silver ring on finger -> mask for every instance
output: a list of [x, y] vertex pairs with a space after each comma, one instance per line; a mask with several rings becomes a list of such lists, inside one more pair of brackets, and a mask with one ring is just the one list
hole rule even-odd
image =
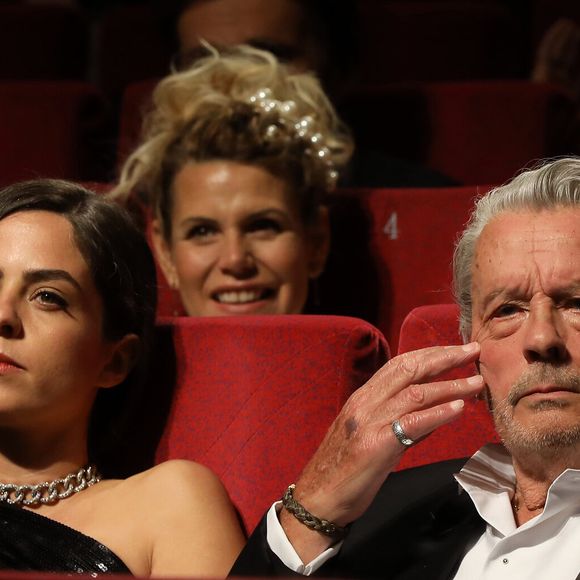
[[394, 434], [398, 441], [405, 447], [410, 447], [416, 442], [408, 436], [400, 424], [400, 422], [397, 418], [397, 420], [393, 421], [391, 426]]

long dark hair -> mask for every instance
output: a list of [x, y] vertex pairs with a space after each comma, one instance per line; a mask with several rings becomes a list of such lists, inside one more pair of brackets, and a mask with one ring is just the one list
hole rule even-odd
[[131, 418], [143, 395], [150, 351], [153, 343], [156, 302], [156, 286], [154, 261], [145, 239], [126, 211], [119, 206], [76, 184], [60, 180], [43, 179], [17, 183], [0, 190], [0, 220], [10, 215], [25, 211], [46, 211], [62, 215], [71, 224], [77, 246], [89, 266], [94, 282], [103, 302], [103, 335], [105, 339], [116, 340], [131, 333], [139, 337], [140, 345], [134, 366], [124, 381], [115, 388], [99, 390], [92, 412], [89, 430], [89, 457], [107, 475], [125, 475], [125, 457], [131, 452], [125, 448], [127, 443], [126, 432], [134, 428]]

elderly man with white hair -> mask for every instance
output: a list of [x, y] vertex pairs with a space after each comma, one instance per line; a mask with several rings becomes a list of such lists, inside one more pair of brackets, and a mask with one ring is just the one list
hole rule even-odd
[[[520, 175], [480, 199], [457, 246], [454, 259], [454, 281], [465, 345], [424, 349], [395, 357], [349, 399], [298, 480], [265, 517], [231, 572], [245, 576], [309, 574], [337, 577], [412, 579], [470, 579], [535, 578], [580, 579], [580, 287], [580, 158], [557, 159]], [[485, 392], [503, 445], [487, 445], [468, 460], [453, 460], [391, 474], [407, 447], [461, 414], [465, 399]], [[438, 375], [467, 362], [476, 362], [480, 374], [465, 379], [437, 382]]]

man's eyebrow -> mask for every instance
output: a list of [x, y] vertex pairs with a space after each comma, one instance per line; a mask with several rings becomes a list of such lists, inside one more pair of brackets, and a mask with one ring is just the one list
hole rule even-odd
[[482, 310], [485, 311], [489, 304], [496, 299], [499, 295], [510, 294], [506, 288], [498, 288], [486, 295], [482, 303]]
[[59, 269], [37, 269], [35, 270], [28, 270], [24, 272], [23, 278], [27, 284], [31, 284], [48, 281], [61, 280], [68, 282], [79, 291], [83, 290], [75, 278], [67, 271]]
[[[490, 303], [500, 296], [509, 299], [517, 299], [522, 297], [516, 292], [514, 292], [508, 288], [498, 288], [487, 294], [481, 304], [484, 311]], [[575, 281], [560, 289], [556, 292], [554, 292], [554, 296], [559, 296], [564, 297], [580, 293], [580, 281]]]
[[580, 293], [580, 281], [574, 281], [567, 286], [563, 288], [556, 292], [556, 296], [566, 297]]

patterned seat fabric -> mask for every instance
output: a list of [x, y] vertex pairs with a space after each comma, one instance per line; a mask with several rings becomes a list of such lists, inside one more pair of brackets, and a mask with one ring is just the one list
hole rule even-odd
[[172, 333], [176, 363], [176, 385], [166, 430], [157, 451], [157, 461], [182, 458], [198, 461], [210, 467], [223, 481], [248, 531], [252, 530], [270, 504], [281, 496], [286, 486], [295, 480], [350, 394], [367, 380], [388, 359], [388, 347], [380, 332], [365, 321], [347, 317], [278, 315], [269, 316], [199, 318], [182, 318], [166, 321], [165, 329]]

